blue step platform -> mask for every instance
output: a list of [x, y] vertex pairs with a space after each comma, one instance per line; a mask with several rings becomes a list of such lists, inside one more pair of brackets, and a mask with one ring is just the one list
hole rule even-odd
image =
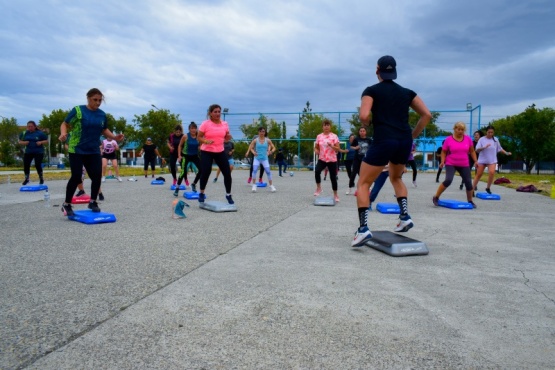
[[110, 213], [100, 212], [95, 213], [90, 210], [76, 210], [74, 216], [68, 216], [68, 219], [86, 224], [112, 223], [117, 221], [115, 215]]
[[457, 210], [460, 209], [474, 209], [472, 204], [466, 202], [455, 200], [441, 200], [441, 198], [438, 202], [439, 206]]
[[199, 197], [199, 193], [197, 192], [190, 191], [186, 191], [183, 193], [183, 197], [187, 199], [198, 199]]
[[256, 187], [266, 187], [267, 185], [267, 183], [263, 182], [259, 182], [255, 184], [258, 186]]
[[43, 184], [41, 185], [37, 185], [25, 185], [20, 187], [20, 191], [23, 192], [34, 192], [39, 191], [48, 190], [48, 186]]
[[[184, 184], [180, 184], [182, 185], [179, 185], [179, 190], [186, 190], [186, 186]], [[175, 190], [176, 189], [176, 185], [174, 185], [172, 184], [170, 188], [171, 190]]]
[[483, 200], [499, 200], [501, 199], [500, 195], [496, 194], [489, 194], [486, 192], [478, 192], [477, 194], [476, 192], [476, 197]]
[[377, 211], [384, 214], [400, 214], [400, 209], [398, 204], [394, 203], [378, 203], [376, 207]]
[[151, 183], [151, 185], [164, 185], [165, 183], [165, 181], [161, 180], [152, 180]]

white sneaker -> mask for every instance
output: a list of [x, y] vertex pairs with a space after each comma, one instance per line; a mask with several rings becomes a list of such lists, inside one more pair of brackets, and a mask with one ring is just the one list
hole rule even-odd
[[414, 224], [410, 217], [411, 216], [406, 215], [404, 219], [399, 218], [399, 221], [397, 225], [394, 229], [395, 232], [406, 232], [411, 228], [415, 225]]
[[350, 195], [353, 190], [353, 188], [349, 188], [346, 192], [346, 195]]
[[255, 184], [253, 185], [252, 186], [252, 192], [254, 192], [252, 193], [257, 192], [257, 185]]
[[123, 181], [121, 177], [117, 177], [117, 179], [120, 183], [121, 182]]
[[416, 189], [417, 185], [416, 181], [413, 181], [412, 183], [413, 187], [415, 187]]
[[357, 229], [355, 233], [354, 239], [352, 240], [351, 245], [353, 247], [362, 247], [366, 241], [372, 238], [372, 234], [368, 227], [366, 226], [362, 228], [362, 230]]
[[270, 191], [272, 192], [276, 192], [276, 188], [272, 185], [270, 187]]
[[105, 176], [103, 176], [101, 181], [103, 182], [107, 181], [106, 180]]

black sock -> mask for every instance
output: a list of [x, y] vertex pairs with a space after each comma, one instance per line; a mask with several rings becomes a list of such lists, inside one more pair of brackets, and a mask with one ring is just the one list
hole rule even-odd
[[359, 208], [358, 209], [360, 228], [361, 227], [367, 226], [368, 212], [368, 208], [366, 207], [361, 207]]
[[403, 216], [408, 215], [408, 202], [407, 197], [398, 197], [397, 200], [400, 210], [400, 215]]

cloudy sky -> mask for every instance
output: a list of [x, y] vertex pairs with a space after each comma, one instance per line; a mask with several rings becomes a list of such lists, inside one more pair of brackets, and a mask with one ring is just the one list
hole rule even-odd
[[482, 125], [493, 119], [518, 113], [534, 102], [539, 107], [555, 107], [555, 2], [551, 0], [464, 0], [400, 0], [387, 2], [371, 0], [298, 0], [294, 1], [222, 0], [129, 0], [107, 1], [58, 0], [0, 0], [2, 19], [0, 23], [0, 116], [16, 118], [20, 124], [58, 109], [68, 109], [77, 104], [85, 104], [86, 90], [97, 86], [105, 95], [104, 111], [131, 121], [135, 114], [144, 114], [154, 105], [180, 115], [184, 122], [202, 121], [210, 104], [217, 103], [234, 113], [259, 112], [300, 112], [309, 100], [314, 111], [353, 112], [360, 103], [360, 94], [366, 86], [376, 83], [375, 64], [380, 56], [387, 54], [396, 57], [399, 75], [397, 82], [416, 91], [431, 110], [464, 110], [467, 103], [482, 107]]

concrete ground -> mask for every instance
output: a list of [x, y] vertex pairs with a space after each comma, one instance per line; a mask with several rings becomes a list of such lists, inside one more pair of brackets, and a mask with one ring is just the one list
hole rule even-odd
[[[340, 173], [340, 203], [333, 207], [313, 207], [314, 173], [305, 171], [281, 178], [274, 171], [276, 194], [262, 188], [255, 194], [246, 183], [247, 171], [234, 171], [233, 195], [239, 212], [218, 214], [202, 210], [191, 200], [186, 219], [171, 219], [172, 193], [168, 185], [154, 186], [143, 176], [136, 182], [109, 180], [101, 185], [106, 198], [100, 208], [117, 216], [116, 224], [86, 225], [65, 219], [59, 210], [66, 181], [48, 182], [53, 205], [45, 209], [41, 193], [19, 193], [20, 184], [0, 184], [0, 369], [350, 369], [375, 368], [553, 368], [555, 361], [555, 199], [493, 186], [501, 201], [476, 200], [477, 210], [455, 210], [433, 207], [431, 200], [436, 188], [435, 174], [418, 174], [418, 188], [409, 188], [409, 209], [416, 226], [405, 235], [425, 242], [431, 252], [426, 256], [392, 257], [370, 248], [351, 249], [350, 242], [358, 224], [355, 197], [346, 195], [346, 174]], [[373, 212], [369, 215], [372, 230], [392, 230], [397, 216]], [[222, 179], [207, 186], [208, 199], [225, 201]], [[465, 199], [456, 179], [442, 199]], [[377, 202], [395, 202], [391, 186], [386, 183]], [[323, 182], [324, 193], [331, 194], [330, 180]], [[410, 185], [410, 172], [404, 179]]]

